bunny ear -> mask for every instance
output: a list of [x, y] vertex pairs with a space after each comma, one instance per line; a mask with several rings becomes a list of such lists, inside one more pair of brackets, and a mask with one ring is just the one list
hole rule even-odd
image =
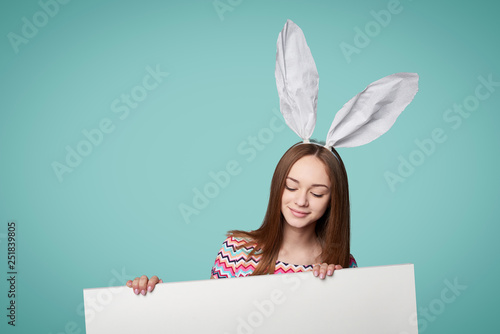
[[275, 73], [277, 88], [280, 100], [280, 109], [288, 126], [304, 140], [307, 142], [311, 136], [315, 128], [319, 78], [315, 63], [302, 31], [297, 25], [288, 19], [278, 37]]
[[413, 99], [418, 90], [418, 75], [415, 73], [397, 73], [385, 77], [370, 84], [362, 91], [345, 104], [337, 113], [333, 121], [327, 136], [326, 145], [332, 147], [350, 147], [361, 146], [374, 140], [389, 130], [392, 126], [400, 114]]

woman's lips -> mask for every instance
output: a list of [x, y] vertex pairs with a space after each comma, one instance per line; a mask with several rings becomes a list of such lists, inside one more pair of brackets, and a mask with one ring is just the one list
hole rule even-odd
[[289, 208], [292, 214], [296, 217], [301, 218], [305, 217], [305, 216], [309, 214], [306, 212], [298, 211], [291, 208]]

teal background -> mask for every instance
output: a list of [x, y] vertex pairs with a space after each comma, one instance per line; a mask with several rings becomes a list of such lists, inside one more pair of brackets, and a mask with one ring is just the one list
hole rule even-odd
[[[228, 229], [258, 229], [266, 209], [271, 176], [281, 155], [299, 138], [288, 128], [273, 133], [273, 137], [250, 161], [236, 149], [269, 127], [279, 106], [274, 74], [277, 35], [289, 18], [303, 29], [321, 77], [315, 138], [324, 139], [337, 109], [370, 83], [394, 72], [417, 72], [420, 76], [418, 94], [388, 133], [366, 146], [339, 150], [348, 171], [352, 206], [352, 252], [361, 267], [414, 262], [420, 333], [456, 333], [489, 332], [497, 328], [498, 275], [499, 192], [498, 162], [500, 86], [456, 129], [443, 119], [444, 112], [474, 94], [480, 76], [500, 82], [498, 4], [492, 2], [401, 0], [401, 11], [348, 62], [339, 48], [342, 42], [354, 45], [355, 27], [362, 29], [374, 18], [369, 12], [386, 9], [389, 1], [232, 1], [231, 10], [219, 16], [211, 1], [73, 1], [59, 5], [59, 11], [16, 53], [7, 36], [11, 32], [21, 35], [24, 16], [29, 20], [42, 9], [37, 1], [2, 2], [0, 6], [0, 94], [0, 252], [5, 255], [7, 222], [17, 221], [17, 327], [6, 325], [7, 281], [0, 279], [1, 333], [84, 333], [83, 288], [123, 285], [129, 277], [155, 274], [169, 282], [208, 279], [212, 264]], [[95, 129], [105, 117], [116, 127], [60, 183], [52, 167], [54, 160], [64, 164], [67, 144], [74, 149], [84, 137], [81, 131]], [[242, 169], [188, 224], [179, 211], [180, 204], [192, 205], [194, 191], [212, 181], [208, 173], [221, 171], [233, 159]], [[414, 141], [429, 138], [434, 128], [442, 128], [447, 138], [392, 192], [383, 175], [388, 171], [397, 173], [399, 155], [407, 159], [418, 148]], [[111, 102], [143, 82], [146, 66], [170, 73], [123, 121], [111, 108]], [[466, 287], [454, 301], [436, 310], [446, 282], [456, 280]], [[7, 276], [6, 255], [2, 256], [2, 277]]]

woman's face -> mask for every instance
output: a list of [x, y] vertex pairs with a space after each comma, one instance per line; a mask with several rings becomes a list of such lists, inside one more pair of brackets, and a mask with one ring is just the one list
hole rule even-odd
[[300, 228], [307, 226], [316, 222], [325, 212], [330, 202], [331, 184], [324, 164], [319, 159], [314, 156], [305, 156], [297, 161], [292, 167], [287, 177], [281, 203], [281, 211], [287, 223], [295, 227]]

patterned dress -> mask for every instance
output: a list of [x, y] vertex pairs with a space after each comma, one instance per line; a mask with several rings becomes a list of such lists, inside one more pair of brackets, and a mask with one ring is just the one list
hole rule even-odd
[[[237, 250], [236, 247], [245, 243], [244, 239], [231, 236], [226, 238], [216, 258], [211, 274], [213, 279], [223, 278], [242, 277], [250, 275], [255, 270], [260, 258], [260, 251], [258, 251], [247, 261], [248, 254], [255, 248], [253, 246], [247, 247], [243, 247]], [[304, 272], [313, 270], [313, 265], [300, 265], [290, 264], [277, 260], [274, 274]], [[349, 268], [357, 267], [357, 263], [351, 254], [349, 264]]]

